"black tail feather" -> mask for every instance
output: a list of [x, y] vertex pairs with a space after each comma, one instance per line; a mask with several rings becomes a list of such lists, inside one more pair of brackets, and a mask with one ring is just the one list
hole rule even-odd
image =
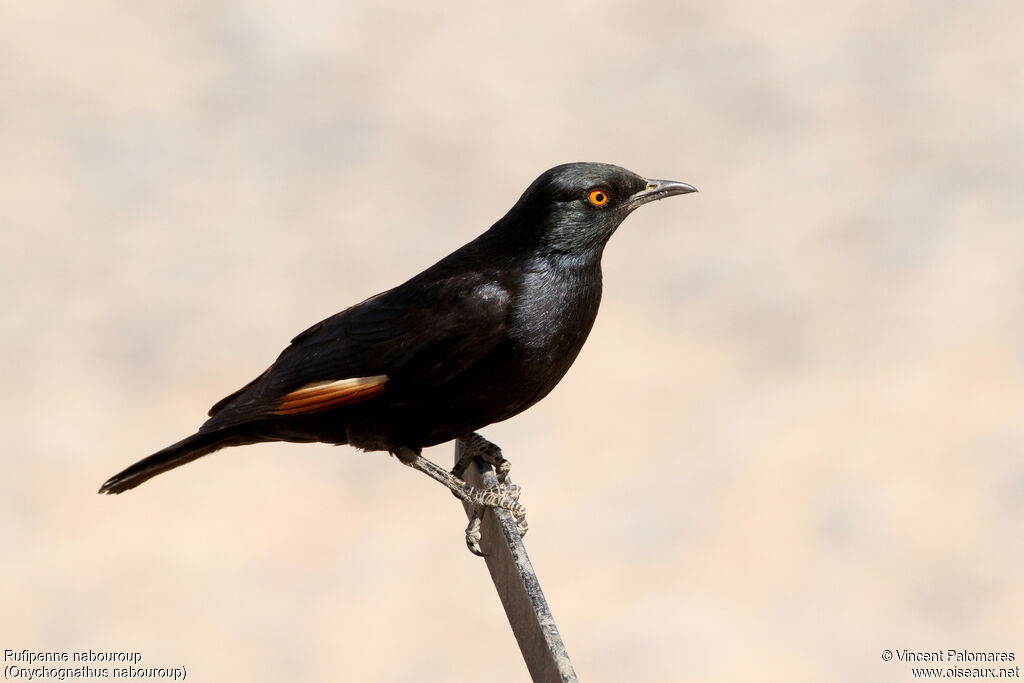
[[256, 439], [246, 439], [230, 433], [218, 432], [196, 433], [141, 460], [107, 480], [99, 489], [99, 493], [116, 494], [131, 489], [160, 474], [190, 462], [198, 458], [225, 447], [253, 443]]

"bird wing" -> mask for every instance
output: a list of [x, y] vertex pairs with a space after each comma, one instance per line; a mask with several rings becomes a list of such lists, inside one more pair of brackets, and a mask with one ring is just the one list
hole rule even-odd
[[426, 284], [413, 281], [369, 299], [320, 322], [296, 336], [271, 367], [247, 385], [215, 404], [200, 431], [210, 431], [263, 418], [314, 413], [362, 401], [389, 391], [442, 384], [476, 363], [504, 339], [510, 296], [506, 288], [480, 275], [459, 275]]

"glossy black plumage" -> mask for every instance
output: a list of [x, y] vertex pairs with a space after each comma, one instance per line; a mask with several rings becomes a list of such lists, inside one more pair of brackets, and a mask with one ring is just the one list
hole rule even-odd
[[216, 404], [197, 433], [139, 462], [105, 482], [100, 492], [120, 493], [154, 476], [225, 446], [276, 440], [348, 444], [367, 450], [412, 451], [465, 436], [489, 424], [509, 418], [543, 398], [565, 374], [577, 356], [594, 322], [601, 296], [601, 256], [608, 239], [631, 210], [648, 201], [695, 190], [684, 183], [648, 180], [619, 167], [605, 164], [565, 164], [543, 173], [504, 217], [482, 235], [403, 284], [338, 313], [299, 334], [264, 374]]

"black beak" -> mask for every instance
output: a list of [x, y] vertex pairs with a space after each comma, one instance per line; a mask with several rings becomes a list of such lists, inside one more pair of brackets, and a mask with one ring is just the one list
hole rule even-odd
[[646, 203], [675, 195], [697, 192], [696, 188], [689, 184], [675, 181], [655, 179], [648, 179], [646, 188], [632, 195], [626, 203], [628, 209], [632, 210]]

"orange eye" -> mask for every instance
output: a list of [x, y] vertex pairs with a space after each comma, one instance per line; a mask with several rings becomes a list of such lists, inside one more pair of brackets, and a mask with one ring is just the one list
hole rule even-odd
[[594, 189], [589, 192], [587, 196], [588, 201], [594, 206], [600, 207], [606, 205], [609, 200], [609, 196], [606, 191], [599, 189]]

